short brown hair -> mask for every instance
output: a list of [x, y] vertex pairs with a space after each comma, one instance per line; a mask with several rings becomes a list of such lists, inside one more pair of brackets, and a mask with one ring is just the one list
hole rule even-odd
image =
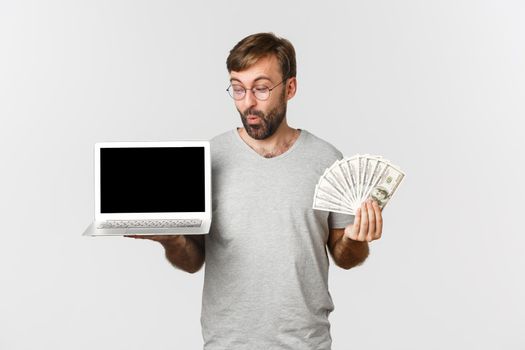
[[296, 64], [295, 51], [293, 45], [286, 39], [277, 37], [274, 33], [257, 33], [246, 37], [236, 44], [231, 50], [226, 62], [227, 66], [228, 72], [235, 71], [241, 71], [247, 69], [263, 57], [274, 56], [278, 59], [280, 66], [283, 79], [285, 79], [296, 76]]

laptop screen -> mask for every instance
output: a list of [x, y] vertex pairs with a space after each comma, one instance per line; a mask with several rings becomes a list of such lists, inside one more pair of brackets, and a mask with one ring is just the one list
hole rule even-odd
[[136, 147], [134, 148], [100, 148], [100, 191], [101, 213], [153, 213], [176, 212], [205, 212], [205, 147]]

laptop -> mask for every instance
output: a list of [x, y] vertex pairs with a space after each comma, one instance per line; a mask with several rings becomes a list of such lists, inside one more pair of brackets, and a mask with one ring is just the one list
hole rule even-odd
[[208, 234], [211, 222], [211, 166], [209, 141], [177, 141], [165, 142], [143, 141], [141, 142], [103, 142], [95, 144], [94, 157], [95, 219], [84, 232], [83, 236], [161, 235], [188, 234]]

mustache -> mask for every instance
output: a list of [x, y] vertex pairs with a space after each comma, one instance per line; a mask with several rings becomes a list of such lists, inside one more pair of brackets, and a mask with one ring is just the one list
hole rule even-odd
[[263, 112], [258, 110], [248, 109], [249, 110], [245, 110], [242, 114], [245, 119], [248, 115], [254, 115], [260, 117], [262, 119], [264, 118], [264, 114]]

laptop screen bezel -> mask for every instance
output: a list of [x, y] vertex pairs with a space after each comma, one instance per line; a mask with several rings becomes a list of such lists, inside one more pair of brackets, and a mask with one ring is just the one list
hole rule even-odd
[[[137, 141], [115, 142], [100, 142], [95, 144], [94, 155], [94, 172], [95, 204], [95, 221], [116, 220], [165, 219], [181, 219], [188, 218], [205, 219], [209, 217], [211, 212], [211, 171], [210, 148], [209, 141], [199, 140], [186, 140], [182, 141]], [[100, 171], [100, 154], [102, 148], [144, 148], [158, 147], [204, 147], [204, 154], [205, 192], [205, 212], [183, 212], [137, 213], [101, 213]]]

